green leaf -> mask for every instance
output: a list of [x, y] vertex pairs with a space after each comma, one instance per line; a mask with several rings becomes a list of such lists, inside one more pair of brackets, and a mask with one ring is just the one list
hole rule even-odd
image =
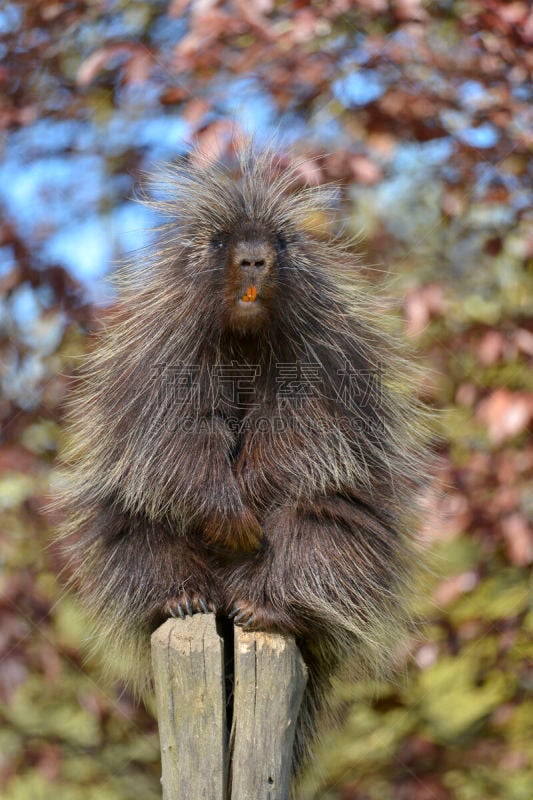
[[452, 621], [456, 624], [473, 619], [480, 619], [492, 621], [516, 616], [527, 609], [530, 597], [530, 592], [527, 582], [519, 570], [512, 570], [508, 569], [483, 581], [473, 592], [461, 598], [451, 610], [450, 614]]
[[492, 671], [485, 679], [483, 685], [477, 685], [477, 659], [474, 654], [457, 657], [444, 656], [433, 666], [423, 672], [420, 679], [420, 688], [422, 695], [420, 702], [422, 716], [425, 720], [431, 733], [436, 740], [445, 741], [456, 740], [467, 733], [501, 703], [509, 697], [512, 691], [501, 671]]

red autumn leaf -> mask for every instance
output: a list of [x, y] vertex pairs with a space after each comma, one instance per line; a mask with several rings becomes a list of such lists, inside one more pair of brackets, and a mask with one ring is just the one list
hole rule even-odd
[[444, 307], [444, 297], [443, 288], [436, 284], [430, 284], [420, 287], [410, 292], [405, 301], [405, 311], [407, 322], [407, 332], [409, 336], [415, 337], [420, 335], [432, 317], [440, 315]]
[[503, 388], [495, 391], [487, 398], [480, 403], [476, 413], [477, 419], [486, 425], [490, 441], [495, 445], [499, 445], [508, 439], [524, 431], [532, 419], [533, 413], [533, 396], [523, 393], [513, 392]]
[[[81, 87], [87, 87], [109, 63], [118, 56], [123, 56], [126, 61], [126, 69], [128, 82], [137, 82], [146, 80], [152, 60], [150, 52], [141, 45], [129, 43], [121, 43], [106, 46], [95, 51], [88, 58], [83, 61], [78, 70], [76, 78], [77, 85]], [[133, 60], [135, 64], [129, 64]]]
[[506, 550], [509, 560], [516, 566], [526, 566], [533, 562], [533, 534], [524, 517], [520, 513], [515, 513], [502, 520], [501, 526], [506, 546]]

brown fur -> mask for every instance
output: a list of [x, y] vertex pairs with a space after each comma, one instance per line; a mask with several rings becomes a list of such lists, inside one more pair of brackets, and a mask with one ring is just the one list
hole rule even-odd
[[[105, 652], [117, 654], [128, 678], [141, 693], [150, 688], [149, 636], [167, 614], [215, 608], [219, 615], [237, 614], [238, 623], [295, 634], [310, 668], [310, 682], [297, 733], [298, 761], [314, 737], [314, 722], [335, 673], [383, 675], [408, 624], [407, 601], [413, 573], [415, 497], [426, 472], [419, 411], [411, 393], [412, 371], [395, 331], [388, 333], [375, 291], [365, 284], [347, 247], [338, 241], [321, 242], [307, 231], [305, 221], [328, 202], [327, 192], [299, 188], [295, 172], [278, 172], [273, 157], [244, 151], [237, 176], [222, 166], [193, 166], [187, 160], [169, 168], [162, 180], [172, 196], [154, 205], [169, 216], [158, 247], [148, 254], [143, 270], [128, 268], [120, 274], [121, 299], [129, 315], [112, 321], [88, 360], [72, 404], [72, 445], [60, 501], [70, 514], [63, 534], [74, 538], [75, 581], [96, 622], [95, 630]], [[301, 396], [284, 392], [283, 365], [314, 365], [320, 381]], [[236, 397], [217, 396], [216, 368], [247, 368]], [[356, 398], [346, 396], [346, 367], [356, 371]], [[251, 282], [258, 288], [257, 302], [238, 301]]]

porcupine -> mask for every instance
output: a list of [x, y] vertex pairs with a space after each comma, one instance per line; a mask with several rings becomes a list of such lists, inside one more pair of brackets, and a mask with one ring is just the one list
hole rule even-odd
[[111, 316], [84, 366], [71, 405], [71, 445], [60, 503], [69, 513], [62, 534], [73, 539], [74, 581], [93, 618], [103, 654], [119, 654], [122, 672], [139, 693], [150, 692], [150, 634], [166, 617], [209, 611], [251, 628], [294, 634], [309, 668], [309, 680], [296, 732], [295, 764], [302, 764], [315, 738], [316, 718], [326, 711], [332, 676], [386, 675], [397, 644], [409, 627], [408, 600], [416, 558], [415, 499], [426, 478], [422, 414], [413, 398], [410, 362], [395, 332], [388, 329], [377, 289], [362, 278], [359, 264], [343, 238], [315, 236], [307, 223], [330, 202], [327, 190], [303, 187], [296, 168], [279, 169], [275, 156], [243, 149], [236, 174], [228, 165], [187, 158], [167, 167], [156, 181], [168, 194], [152, 205], [168, 218], [142, 267], [119, 272], [121, 313]]

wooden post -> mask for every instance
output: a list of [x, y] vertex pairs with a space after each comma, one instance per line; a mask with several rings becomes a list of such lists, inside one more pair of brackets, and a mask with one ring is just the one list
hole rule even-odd
[[247, 632], [235, 627], [235, 693], [231, 748], [231, 800], [289, 800], [292, 754], [296, 722], [307, 680], [307, 670], [294, 640], [290, 637], [274, 634]]
[[163, 800], [289, 800], [292, 754], [296, 721], [307, 679], [307, 670], [293, 639], [282, 635], [250, 632], [234, 627], [235, 643], [233, 718], [229, 754], [227, 745], [224, 659], [224, 643], [217, 632], [214, 614], [197, 614], [184, 620], [169, 619], [152, 635], [152, 654], [162, 758]]
[[168, 619], [152, 636], [152, 658], [154, 673], [162, 763], [163, 800], [223, 800], [227, 781], [226, 732], [223, 641], [217, 632], [214, 615], [197, 614], [184, 620]]

